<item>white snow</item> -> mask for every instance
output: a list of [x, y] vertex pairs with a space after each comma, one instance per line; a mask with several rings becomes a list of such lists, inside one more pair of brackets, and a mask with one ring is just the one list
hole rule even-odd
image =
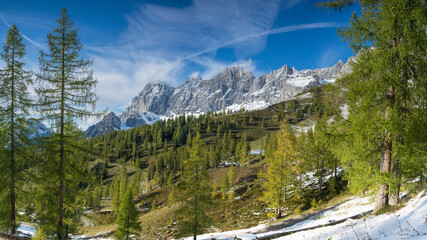
[[[298, 239], [327, 239], [331, 237], [334, 239], [380, 239], [384, 240], [405, 239], [415, 240], [422, 239], [427, 239], [427, 225], [426, 221], [427, 217], [427, 196], [423, 190], [417, 197], [410, 200], [407, 204], [407, 206], [394, 213], [378, 215], [373, 215], [365, 219], [354, 220], [350, 219], [342, 223], [332, 226], [328, 226], [312, 230], [294, 233], [294, 234], [277, 238], [281, 240]], [[363, 210], [363, 207], [355, 206], [359, 211]], [[320, 226], [325, 220], [321, 219], [318, 222]], [[360, 202], [361, 206], [363, 206], [363, 202]], [[369, 207], [365, 205], [365, 210]]]
[[252, 155], [259, 155], [264, 153], [264, 150], [253, 150], [249, 153]]
[[239, 111], [240, 109], [244, 109], [249, 111], [259, 109], [263, 109], [268, 107], [269, 105], [267, 102], [263, 101], [255, 101], [253, 102], [249, 102], [245, 103], [237, 104], [236, 103], [227, 107], [226, 110]]
[[[427, 239], [427, 196], [424, 191], [409, 201], [405, 207], [395, 213], [369, 216], [365, 219], [349, 219], [342, 223], [336, 225], [324, 226], [323, 225], [373, 210], [374, 206], [372, 197], [368, 196], [364, 196], [354, 197], [332, 209], [319, 214], [307, 220], [301, 222], [289, 227], [277, 231], [273, 231], [262, 233], [258, 233], [267, 226], [262, 224], [252, 228], [236, 230], [219, 233], [214, 233], [199, 235], [197, 239], [234, 239], [235, 236], [246, 236], [250, 239], [255, 239], [253, 236], [260, 238], [274, 235], [278, 233], [285, 233], [289, 231], [303, 229], [310, 227], [320, 226], [319, 228], [298, 232], [275, 239], [285, 240], [292, 239], [298, 240], [303, 239], [334, 239], [346, 239], [350, 240], [367, 239], [381, 239], [388, 240], [401, 239], [416, 240]], [[189, 237], [183, 240], [189, 240], [193, 238]]]
[[308, 85], [312, 82], [317, 82], [315, 81], [317, 80], [310, 76], [311, 77], [296, 77], [290, 78], [285, 82], [288, 84], [299, 87], [304, 87]]
[[31, 236], [31, 237], [35, 236], [36, 228], [32, 225], [24, 223], [18, 225], [17, 230], [20, 236]]
[[336, 79], [334, 78], [330, 79], [320, 79], [319, 82], [321, 85], [335, 83]]
[[[20, 223], [22, 224], [18, 225], [17, 230], [19, 236], [29, 236], [34, 237], [37, 231], [35, 226], [31, 224], [25, 223]], [[72, 239], [77, 239], [75, 240], [81, 239], [85, 237], [89, 237], [86, 235], [70, 235], [71, 240]], [[104, 240], [113, 240], [113, 238], [101, 238], [103, 237], [95, 238], [97, 237], [91, 239]], [[0, 239], [1, 240], [1, 237]]]
[[146, 123], [151, 124], [156, 123], [154, 122], [158, 121], [163, 117], [159, 115], [151, 112], [142, 112], [144, 113], [140, 113], [140, 114], [142, 118]]
[[345, 104], [341, 106], [340, 105], [341, 115], [344, 119], [348, 119], [349, 113], [349, 105]]

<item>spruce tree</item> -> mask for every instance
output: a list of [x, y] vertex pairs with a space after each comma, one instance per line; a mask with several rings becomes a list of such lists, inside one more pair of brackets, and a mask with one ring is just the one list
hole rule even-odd
[[[425, 28], [427, 21], [425, 15], [427, 5], [421, 0], [410, 0], [346, 1], [338, 0], [324, 2], [320, 5], [340, 11], [357, 4], [361, 5], [361, 14], [353, 14], [349, 25], [339, 30], [339, 34], [358, 54], [352, 64], [352, 72], [343, 77], [339, 81], [349, 102], [349, 110], [350, 114], [343, 129], [344, 134], [350, 138], [358, 139], [354, 145], [343, 145], [349, 148], [336, 150], [346, 162], [351, 158], [361, 162], [355, 165], [364, 165], [374, 173], [372, 177], [378, 184], [378, 189], [375, 212], [389, 204], [396, 204], [398, 200], [401, 177], [401, 173], [408, 171], [402, 168], [409, 160], [405, 153], [418, 150], [413, 148], [419, 144], [412, 144], [414, 140], [411, 130], [415, 124], [424, 131], [426, 122], [415, 120], [420, 118], [417, 112], [422, 111], [425, 104], [426, 75], [427, 35]], [[344, 151], [353, 152], [357, 156], [350, 156]], [[425, 170], [425, 164], [418, 165]], [[360, 152], [354, 150], [364, 149]], [[420, 95], [416, 92], [425, 93]]]
[[117, 229], [114, 235], [115, 235], [117, 239], [123, 240], [138, 239], [137, 237], [139, 236], [142, 229], [140, 224], [138, 221], [138, 213], [133, 200], [132, 190], [128, 188], [126, 192], [120, 207], [120, 210], [117, 217], [116, 223], [117, 225]]
[[27, 139], [28, 134], [26, 120], [31, 102], [27, 89], [32, 82], [30, 74], [23, 69], [24, 65], [23, 60], [26, 52], [24, 43], [21, 34], [15, 25], [12, 25], [8, 31], [6, 40], [1, 53], [1, 58], [5, 63], [5, 67], [0, 70], [0, 124], [2, 127], [2, 133], [6, 145], [0, 145], [6, 146], [5, 153], [8, 164], [2, 163], [0, 172], [7, 184], [4, 181], [5, 186], [0, 188], [0, 215], [3, 216], [0, 221], [0, 227], [4, 227], [14, 234], [16, 229], [16, 189], [17, 173], [16, 169], [20, 167], [17, 161], [26, 152], [22, 149], [28, 144]]
[[95, 106], [96, 98], [94, 90], [97, 81], [93, 77], [93, 73], [90, 67], [93, 61], [87, 61], [80, 57], [80, 51], [83, 46], [78, 35], [78, 30], [71, 20], [66, 8], [63, 7], [57, 20], [57, 25], [47, 36], [48, 48], [48, 52], [42, 52], [39, 59], [40, 67], [40, 73], [36, 75], [41, 85], [35, 90], [39, 98], [39, 110], [43, 117], [51, 122], [56, 130], [52, 139], [59, 147], [57, 151], [59, 157], [58, 162], [58, 178], [57, 182], [58, 188], [57, 194], [58, 198], [58, 207], [57, 238], [62, 239], [67, 236], [64, 236], [64, 185], [67, 175], [65, 170], [69, 153], [73, 151], [73, 147], [76, 147], [73, 141], [67, 134], [65, 130], [66, 118], [82, 118], [94, 115], [93, 110]]

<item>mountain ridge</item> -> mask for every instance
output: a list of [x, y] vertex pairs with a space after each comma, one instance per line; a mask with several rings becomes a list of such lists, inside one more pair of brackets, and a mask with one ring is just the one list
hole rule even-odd
[[349, 71], [349, 60], [346, 64], [340, 60], [333, 66], [325, 68], [298, 70], [287, 65], [256, 78], [251, 71], [237, 66], [229, 66], [216, 75], [209, 79], [203, 79], [199, 76], [191, 77], [184, 83], [177, 87], [173, 87], [161, 82], [155, 83], [149, 82], [140, 93], [132, 99], [131, 103], [119, 117], [121, 123], [119, 128], [111, 126], [117, 126], [117, 120], [107, 116], [98, 123], [89, 127], [85, 133], [86, 137], [100, 136], [115, 130], [121, 130], [139, 126], [146, 123], [150, 124], [162, 118], [174, 117], [187, 114], [201, 114], [210, 111], [215, 112], [227, 109], [236, 110], [243, 108], [250, 110], [263, 108], [289, 99], [301, 92], [310, 88], [333, 82], [341, 75]]

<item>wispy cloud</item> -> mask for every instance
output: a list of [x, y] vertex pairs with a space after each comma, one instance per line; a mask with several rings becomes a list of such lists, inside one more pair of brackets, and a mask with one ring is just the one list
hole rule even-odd
[[[281, 0], [273, 0], [264, 2], [256, 1], [239, 0], [235, 1], [221, 0], [211, 1], [201, 0], [194, 1], [189, 6], [182, 8], [167, 7], [150, 4], [141, 5], [133, 12], [126, 15], [128, 26], [121, 35], [116, 46], [85, 46], [89, 53], [95, 60], [95, 74], [99, 81], [98, 87], [99, 103], [100, 107], [107, 106], [113, 106], [119, 103], [130, 102], [132, 98], [138, 94], [148, 82], [163, 82], [175, 86], [186, 80], [192, 72], [197, 71], [204, 79], [212, 76], [231, 64], [238, 64], [244, 67], [254, 68], [255, 62], [249, 61], [229, 62], [215, 60], [215, 51], [211, 50], [202, 56], [193, 54], [224, 44], [247, 35], [266, 31], [272, 28], [281, 4]], [[241, 55], [250, 56], [263, 50], [265, 46], [266, 38], [261, 37], [245, 40], [245, 46], [238, 44], [232, 45], [233, 49]], [[189, 55], [194, 55], [190, 60]]]
[[[21, 32], [20, 32], [22, 36], [22, 37], [35, 46], [40, 49], [45, 50], [46, 50], [46, 47], [33, 40]], [[3, 14], [0, 13], [0, 18], [5, 25], [6, 25], [9, 29], [11, 26], [6, 20], [3, 15]]]
[[345, 25], [344, 23], [334, 22], [321, 22], [319, 23], [315, 23], [295, 25], [278, 28], [265, 31], [257, 33], [247, 35], [221, 44], [217, 46], [210, 48], [204, 50], [190, 55], [183, 58], [183, 60], [191, 58], [226, 47], [234, 45], [252, 39], [270, 35], [283, 33], [309, 29], [328, 28], [335, 28], [340, 27]]
[[[273, 28], [280, 9], [292, 7], [304, 0], [283, 1], [279, 0], [259, 1], [237, 0], [233, 1], [225, 0], [200, 0], [192, 2], [189, 6], [181, 8], [168, 7], [150, 4], [143, 4], [125, 16], [128, 26], [119, 37], [116, 46], [86, 46], [87, 50], [95, 60], [95, 73], [99, 81], [98, 88], [99, 104], [101, 108], [107, 106], [115, 106], [119, 103], [129, 103], [133, 97], [139, 93], [148, 82], [162, 82], [175, 86], [183, 82], [192, 75], [196, 74], [206, 79], [211, 77], [230, 65], [237, 65], [250, 70], [257, 74], [256, 64], [251, 57], [264, 50], [269, 35], [310, 29], [327, 28], [336, 28], [343, 24], [335, 22], [324, 22], [312, 23]], [[243, 59], [233, 62], [216, 59], [217, 50], [222, 48], [232, 49], [237, 57]], [[112, 110], [121, 111], [118, 107]]]

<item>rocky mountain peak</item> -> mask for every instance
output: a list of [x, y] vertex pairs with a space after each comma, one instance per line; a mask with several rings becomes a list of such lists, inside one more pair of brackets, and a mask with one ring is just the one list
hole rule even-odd
[[338, 75], [345, 64], [344, 64], [342, 60], [339, 60], [334, 66], [320, 69], [316, 69], [318, 77], [322, 79], [328, 79], [337, 78]]
[[290, 68], [288, 65], [284, 65], [280, 70], [284, 73], [288, 75], [292, 75], [293, 73], [293, 68]]
[[[317, 69], [298, 70], [287, 65], [273, 71], [267, 75], [264, 74], [257, 78], [250, 71], [237, 66], [231, 66], [209, 79], [203, 80], [195, 74], [183, 84], [175, 88], [162, 83], [150, 83], [146, 85], [139, 95], [133, 98], [131, 103], [119, 118], [113, 112], [99, 123], [110, 122], [109, 129], [112, 131], [121, 125], [123, 129], [139, 126], [146, 123], [150, 124], [164, 117], [172, 117], [185, 114], [195, 114], [220, 111], [225, 109], [238, 110], [242, 108], [249, 110], [263, 108], [276, 103], [284, 101], [309, 88], [333, 82], [349, 64], [344, 64], [341, 60], [332, 67]], [[108, 128], [101, 124], [99, 127], [93, 126], [87, 130], [87, 136], [94, 136]], [[94, 130], [100, 128], [102, 130]]]
[[111, 112], [105, 116], [101, 121], [96, 124], [89, 127], [85, 132], [85, 136], [88, 137], [92, 137], [101, 136], [115, 130], [120, 130], [121, 128], [121, 123], [120, 118], [113, 112]]

